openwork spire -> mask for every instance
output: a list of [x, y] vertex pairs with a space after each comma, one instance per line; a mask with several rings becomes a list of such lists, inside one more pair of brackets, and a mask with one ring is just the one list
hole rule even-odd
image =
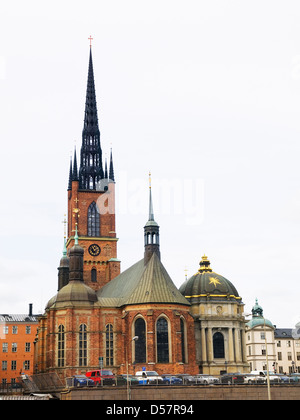
[[92, 54], [92, 48], [90, 48], [88, 75], [85, 109], [84, 120], [84, 124], [82, 134], [82, 143], [80, 159], [79, 180], [79, 189], [96, 190], [99, 181], [104, 178], [102, 163], [102, 152], [100, 142], [100, 131], [98, 125], [97, 107], [94, 77]]

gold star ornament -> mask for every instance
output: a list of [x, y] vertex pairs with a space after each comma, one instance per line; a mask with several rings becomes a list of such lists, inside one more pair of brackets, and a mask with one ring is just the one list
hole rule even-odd
[[208, 279], [210, 280], [209, 284], [213, 284], [215, 288], [216, 286], [217, 285], [222, 283], [216, 278], [212, 277], [211, 277]]

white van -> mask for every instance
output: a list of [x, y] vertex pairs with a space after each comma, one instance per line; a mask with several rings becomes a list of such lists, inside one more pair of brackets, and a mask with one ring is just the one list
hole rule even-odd
[[162, 384], [163, 382], [163, 380], [161, 376], [155, 371], [137, 371], [135, 374], [136, 378], [138, 378], [139, 382], [139, 384], [145, 385], [148, 384]]
[[[276, 383], [280, 383], [282, 381], [280, 377], [274, 373], [275, 372], [269, 371], [269, 376], [270, 382]], [[251, 375], [256, 375], [256, 376], [265, 378], [266, 381], [267, 379], [267, 371], [251, 371]]]

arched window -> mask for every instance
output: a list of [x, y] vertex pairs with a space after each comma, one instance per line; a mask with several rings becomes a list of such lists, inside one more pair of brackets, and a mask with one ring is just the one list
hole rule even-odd
[[134, 325], [134, 336], [138, 336], [138, 340], [135, 340], [135, 360], [133, 360], [137, 363], [145, 363], [146, 361], [146, 326], [145, 322], [143, 318], [137, 318]]
[[58, 360], [58, 367], [64, 367], [65, 363], [65, 338], [64, 327], [63, 325], [59, 325], [58, 330], [58, 350], [57, 354]]
[[168, 324], [167, 320], [163, 317], [159, 318], [156, 324], [156, 330], [157, 352], [157, 362], [160, 363], [169, 363], [169, 343]]
[[96, 203], [92, 202], [88, 209], [88, 227], [87, 225], [88, 236], [97, 237], [101, 236], [100, 235], [100, 216], [98, 212]]
[[79, 328], [79, 366], [87, 366], [87, 327], [85, 324], [81, 324]]
[[186, 363], [186, 338], [185, 327], [185, 323], [184, 319], [181, 318], [180, 321], [181, 339], [181, 347], [182, 363]]
[[91, 282], [97, 282], [97, 271], [94, 267], [91, 271]]
[[216, 332], [213, 336], [213, 346], [214, 358], [223, 358], [225, 357], [224, 344], [224, 337], [222, 333], [218, 332]]
[[113, 353], [114, 349], [113, 336], [113, 325], [111, 324], [107, 324], [106, 327], [106, 366], [113, 366]]

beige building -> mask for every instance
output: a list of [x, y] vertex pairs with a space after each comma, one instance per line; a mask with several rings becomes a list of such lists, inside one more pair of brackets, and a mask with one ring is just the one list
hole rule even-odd
[[222, 276], [214, 272], [210, 267], [210, 263], [207, 257], [203, 256], [200, 264], [200, 268], [197, 273], [190, 278], [180, 287], [180, 291], [189, 301], [191, 305], [191, 312], [194, 318], [195, 324], [196, 352], [196, 359], [200, 373], [217, 375], [227, 372], [249, 372], [249, 366], [247, 362], [245, 339], [245, 319], [243, 314], [244, 308], [244, 304], [236, 289], [231, 282]]
[[295, 373], [300, 373], [300, 325], [297, 324], [294, 329], [288, 328], [286, 329], [278, 328], [270, 321], [263, 316], [263, 310], [256, 299], [256, 303], [252, 309], [252, 319], [247, 323], [245, 332], [246, 336], [247, 359], [250, 365], [251, 370], [267, 370], [267, 357], [268, 361], [269, 371], [288, 374]]
[[295, 329], [275, 329], [274, 336], [275, 340], [276, 358], [276, 364], [275, 368], [278, 373], [284, 373], [288, 374], [295, 373], [300, 373], [300, 331], [299, 329], [300, 325], [297, 324]]

